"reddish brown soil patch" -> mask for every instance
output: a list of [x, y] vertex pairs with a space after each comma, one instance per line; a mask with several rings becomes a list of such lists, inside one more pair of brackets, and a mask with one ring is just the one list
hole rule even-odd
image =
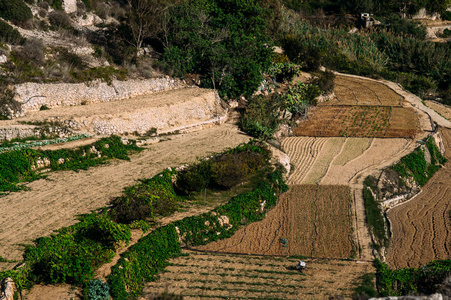
[[299, 136], [330, 137], [336, 136], [357, 137], [407, 137], [412, 138], [417, 133], [419, 125], [418, 118], [415, 112], [412, 108], [393, 107], [383, 106], [322, 106], [315, 109], [309, 119], [301, 123], [298, 127], [294, 129], [294, 135]]
[[[251, 224], [241, 229], [231, 238], [211, 243], [199, 248], [203, 250], [236, 253], [266, 255], [302, 255], [314, 257], [344, 258], [349, 257], [353, 254], [354, 243], [352, 238], [351, 207], [350, 187], [345, 186], [300, 185], [298, 186], [291, 186], [290, 191], [282, 195], [276, 207], [267, 214], [266, 218], [262, 221]], [[286, 239], [287, 243], [283, 243], [281, 239]]]
[[[445, 166], [435, 174], [423, 188], [422, 193], [409, 201], [392, 209], [388, 212], [388, 216], [391, 222], [392, 234], [391, 243], [388, 250], [387, 261], [392, 268], [418, 267], [432, 260], [443, 259], [449, 259], [451, 256], [451, 220], [450, 216], [451, 204], [451, 165], [449, 161]], [[451, 159], [451, 129], [441, 130], [442, 137], [446, 148], [448, 159]]]

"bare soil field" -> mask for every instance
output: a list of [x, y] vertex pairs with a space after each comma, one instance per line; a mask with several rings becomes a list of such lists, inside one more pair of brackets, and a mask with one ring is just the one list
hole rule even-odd
[[384, 164], [388, 161], [392, 160], [410, 148], [412, 141], [408, 139], [380, 139], [358, 138], [341, 138], [335, 137], [327, 138], [295, 137], [289, 137], [282, 140], [282, 147], [291, 159], [294, 170], [287, 182], [291, 185], [296, 185], [310, 183], [316, 183], [332, 185], [347, 185], [352, 178], [361, 171], [373, 167], [379, 167], [380, 164]]
[[[302, 185], [290, 186], [289, 191], [281, 196], [278, 203], [274, 209], [268, 212], [264, 220], [249, 225], [237, 231], [233, 237], [223, 240], [214, 242], [197, 248], [206, 251], [233, 253], [265, 255], [302, 255], [311, 257], [342, 258], [351, 257], [354, 253], [354, 243], [352, 235], [351, 212], [351, 201], [350, 188], [346, 186]], [[281, 240], [286, 238], [286, 243]]]
[[339, 260], [313, 259], [306, 259], [307, 268], [303, 273], [289, 268], [296, 265], [298, 259], [286, 257], [250, 256], [222, 254], [211, 254], [199, 252], [185, 251], [190, 256], [182, 256], [171, 260], [171, 265], [167, 268], [167, 272], [162, 274], [159, 280], [145, 285], [143, 300], [157, 293], [167, 292], [181, 295], [186, 299], [327, 299], [331, 296], [340, 296], [350, 299], [353, 292], [354, 284], [358, 278], [367, 273], [374, 272], [371, 263]]
[[419, 127], [418, 117], [413, 108], [392, 107], [382, 106], [320, 106], [313, 111], [307, 120], [302, 122], [294, 130], [294, 135], [299, 136], [328, 137], [340, 136], [347, 137], [388, 137], [392, 138], [407, 137], [412, 138], [418, 133]]
[[444, 105], [434, 101], [425, 101], [426, 105], [431, 108], [445, 118], [451, 121], [451, 107], [446, 105]]
[[[387, 262], [392, 268], [418, 267], [432, 260], [443, 259], [449, 259], [451, 256], [451, 220], [450, 216], [451, 204], [451, 165], [448, 161], [444, 167], [435, 174], [423, 188], [421, 193], [407, 202], [393, 208], [388, 211], [388, 215], [391, 225], [392, 235], [390, 245], [387, 256]], [[445, 145], [447, 158], [451, 159], [451, 129], [442, 129], [441, 132]]]
[[[112, 198], [120, 195], [124, 187], [134, 184], [138, 179], [151, 177], [169, 166], [176, 166], [193, 161], [198, 157], [203, 157], [215, 152], [219, 152], [228, 147], [234, 147], [240, 143], [248, 141], [249, 137], [238, 130], [236, 126], [229, 124], [225, 124], [200, 131], [187, 134], [168, 136], [169, 140], [155, 144], [140, 153], [131, 156], [131, 161], [113, 161], [109, 164], [78, 172], [68, 171], [50, 173], [47, 179], [42, 179], [26, 184], [31, 190], [8, 194], [0, 199], [0, 256], [10, 260], [20, 260], [24, 249], [19, 244], [30, 243], [36, 238], [49, 235], [56, 229], [74, 224], [76, 215], [86, 213], [103, 206], [107, 205]], [[11, 264], [0, 263], [0, 269], [11, 268]]]
[[404, 103], [403, 97], [398, 94], [383, 84], [373, 81], [338, 75], [335, 80], [335, 86], [334, 90], [336, 97], [334, 100], [321, 103], [320, 105], [346, 105], [379, 106], [377, 105], [384, 106], [401, 107]]

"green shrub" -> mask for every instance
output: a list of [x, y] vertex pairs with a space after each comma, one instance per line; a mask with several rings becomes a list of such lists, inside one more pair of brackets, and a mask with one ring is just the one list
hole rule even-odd
[[166, 216], [172, 213], [178, 209], [177, 203], [179, 199], [174, 190], [172, 183], [173, 176], [177, 175], [177, 171], [166, 170], [150, 179], [144, 180], [139, 184], [125, 188], [124, 195], [112, 200], [112, 215], [115, 220], [122, 223], [132, 223], [133, 221], [151, 219], [158, 215]]
[[289, 86], [288, 87], [287, 91], [279, 96], [280, 108], [281, 110], [290, 112], [292, 115], [292, 119], [301, 116], [305, 116], [310, 106], [314, 106], [317, 105], [317, 98], [321, 93], [319, 87], [313, 84], [306, 84], [302, 82], [299, 82]]
[[250, 135], [263, 140], [270, 139], [277, 130], [280, 124], [280, 117], [281, 113], [277, 94], [273, 94], [268, 96], [262, 95], [254, 96], [248, 99], [247, 105], [240, 119], [239, 124], [240, 128]]
[[292, 81], [296, 76], [300, 75], [301, 72], [300, 67], [293, 63], [288, 62], [286, 63], [274, 63], [272, 67], [267, 71], [267, 74], [276, 80], [276, 82], [286, 82], [288, 83]]
[[418, 293], [430, 295], [436, 293], [439, 287], [445, 279], [445, 278], [451, 274], [451, 260], [440, 260], [431, 262], [422, 267], [416, 268], [407, 268], [396, 270], [391, 270], [386, 264], [377, 260], [375, 261], [377, 284], [378, 289], [381, 296], [398, 296]]
[[106, 67], [97, 67], [91, 68], [84, 70], [71, 72], [71, 75], [76, 81], [81, 82], [92, 81], [97, 79], [101, 79], [108, 83], [111, 83], [113, 79], [125, 80], [127, 73], [127, 69], [116, 69], [111, 66]]
[[375, 238], [375, 247], [379, 248], [382, 246], [388, 247], [389, 240], [385, 228], [385, 222], [384, 218], [383, 213], [376, 198], [373, 195], [373, 193], [378, 194], [377, 183], [377, 179], [369, 175], [364, 182], [363, 196], [365, 209], [366, 220], [369, 228]]
[[442, 17], [441, 15], [442, 20], [447, 21], [451, 21], [451, 11], [445, 11], [442, 15]]
[[212, 160], [201, 160], [201, 161], [188, 167], [187, 170], [180, 172], [178, 176], [176, 186], [181, 192], [185, 194], [189, 194], [192, 192], [199, 192], [209, 186], [212, 174], [211, 169], [213, 163]]
[[0, 17], [6, 20], [10, 20], [16, 22], [24, 22], [32, 18], [32, 13], [29, 7], [21, 0], [0, 0]]
[[109, 286], [107, 282], [103, 283], [101, 280], [98, 279], [89, 281], [88, 286], [88, 299], [91, 300], [108, 300], [110, 299]]
[[15, 29], [7, 23], [0, 19], [0, 41], [1, 41], [5, 43], [16, 44], [20, 44], [24, 42], [25, 40], [18, 31], [19, 30]]
[[399, 163], [395, 164], [392, 168], [400, 174], [403, 178], [411, 177], [421, 186], [425, 185], [432, 176], [441, 166], [446, 160], [440, 153], [432, 138], [430, 138], [426, 141], [426, 145], [431, 155], [431, 165], [426, 162], [424, 150], [420, 148], [415, 149], [413, 152], [403, 157]]
[[71, 29], [72, 27], [72, 23], [69, 16], [63, 11], [61, 10], [56, 10], [50, 13], [49, 13], [48, 17], [49, 21], [52, 26], [53, 30], [60, 29]]
[[[111, 260], [114, 255], [117, 244], [121, 242], [129, 242], [131, 235], [130, 229], [127, 226], [111, 222], [103, 215], [90, 214], [80, 217], [81, 221], [73, 226], [60, 229], [58, 234], [54, 234], [49, 237], [43, 237], [35, 240], [35, 245], [26, 247], [24, 259], [31, 267], [32, 273], [30, 278], [35, 282], [56, 283], [66, 283], [81, 284], [93, 278], [95, 270], [101, 265]], [[97, 234], [101, 234], [99, 241], [97, 238]]]
[[317, 85], [320, 90], [321, 90], [322, 94], [327, 94], [331, 93], [334, 89], [335, 83], [334, 84], [335, 79], [335, 75], [332, 71], [328, 70], [324, 71], [321, 71], [315, 74], [313, 75], [315, 75], [312, 81], [312, 84]]
[[220, 188], [229, 189], [247, 179], [252, 174], [265, 165], [266, 163], [263, 157], [257, 153], [249, 152], [242, 152], [235, 154], [226, 154], [221, 156], [216, 159], [211, 167], [212, 179], [212, 184]]

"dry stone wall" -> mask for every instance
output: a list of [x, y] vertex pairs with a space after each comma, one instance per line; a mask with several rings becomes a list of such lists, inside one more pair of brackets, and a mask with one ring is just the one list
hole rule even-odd
[[34, 111], [38, 110], [44, 105], [50, 108], [60, 106], [72, 106], [89, 104], [93, 103], [106, 102], [125, 99], [136, 96], [151, 94], [155, 92], [175, 89], [185, 87], [185, 84], [179, 80], [167, 77], [144, 80], [129, 80], [125, 81], [113, 80], [111, 84], [99, 80], [85, 83], [73, 84], [62, 83], [52, 84], [27, 83], [15, 85], [15, 100], [22, 104], [23, 115], [28, 111]]

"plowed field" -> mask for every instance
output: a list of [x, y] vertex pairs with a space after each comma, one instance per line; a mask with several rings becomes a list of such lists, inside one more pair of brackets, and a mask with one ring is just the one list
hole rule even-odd
[[448, 120], [451, 120], [451, 107], [446, 105], [441, 104], [434, 101], [425, 101], [426, 105], [431, 108], [442, 116]]
[[[301, 185], [290, 187], [290, 191], [281, 196], [278, 203], [274, 209], [268, 212], [264, 220], [249, 225], [237, 231], [233, 237], [198, 247], [202, 250], [233, 253], [267, 255], [303, 255], [313, 257], [343, 258], [350, 257], [355, 249], [352, 236], [351, 211], [351, 201], [350, 188], [346, 186]], [[283, 243], [280, 239], [286, 239], [288, 243]]]
[[285, 152], [290, 156], [294, 169], [289, 179], [288, 184], [295, 185], [310, 183], [316, 183], [334, 185], [347, 185], [349, 180], [354, 177], [357, 173], [372, 166], [376, 167], [382, 164], [401, 153], [411, 145], [411, 141], [406, 139], [379, 139], [357, 138], [340, 138], [336, 137], [328, 138], [294, 137], [289, 137], [282, 140], [282, 146]]
[[209, 254], [189, 251], [189, 256], [184, 256], [171, 260], [171, 265], [167, 268], [167, 272], [162, 273], [159, 280], [146, 285], [143, 295], [146, 299], [154, 293], [168, 292], [183, 295], [184, 299], [200, 299], [204, 298], [213, 299], [327, 299], [331, 296], [342, 296], [348, 299], [353, 292], [353, 283], [364, 274], [373, 271], [370, 263], [358, 263], [351, 261], [315, 259], [306, 259], [307, 268], [303, 273], [287, 268], [294, 266], [299, 261], [293, 258], [280, 257], [243, 256], [223, 254]]
[[328, 137], [340, 136], [345, 137], [404, 137], [413, 138], [418, 131], [419, 127], [418, 117], [412, 108], [393, 107], [383, 106], [348, 106], [340, 105], [338, 106], [321, 106], [316, 108], [306, 121], [300, 123], [298, 127], [294, 129], [294, 135], [299, 136]]
[[335, 86], [334, 91], [336, 96], [335, 100], [322, 103], [319, 105], [367, 105], [374, 106], [378, 105], [385, 106], [402, 106], [404, 100], [401, 96], [383, 84], [374, 81], [344, 76], [337, 76], [335, 80]]
[[[451, 220], [450, 216], [451, 204], [451, 164], [449, 161], [445, 166], [435, 174], [423, 188], [422, 192], [417, 196], [411, 200], [388, 211], [388, 216], [391, 222], [392, 234], [391, 242], [388, 250], [387, 261], [392, 268], [418, 267], [432, 260], [441, 259], [450, 259], [451, 255]], [[451, 159], [451, 129], [441, 130], [442, 137], [446, 148], [446, 156]]]

